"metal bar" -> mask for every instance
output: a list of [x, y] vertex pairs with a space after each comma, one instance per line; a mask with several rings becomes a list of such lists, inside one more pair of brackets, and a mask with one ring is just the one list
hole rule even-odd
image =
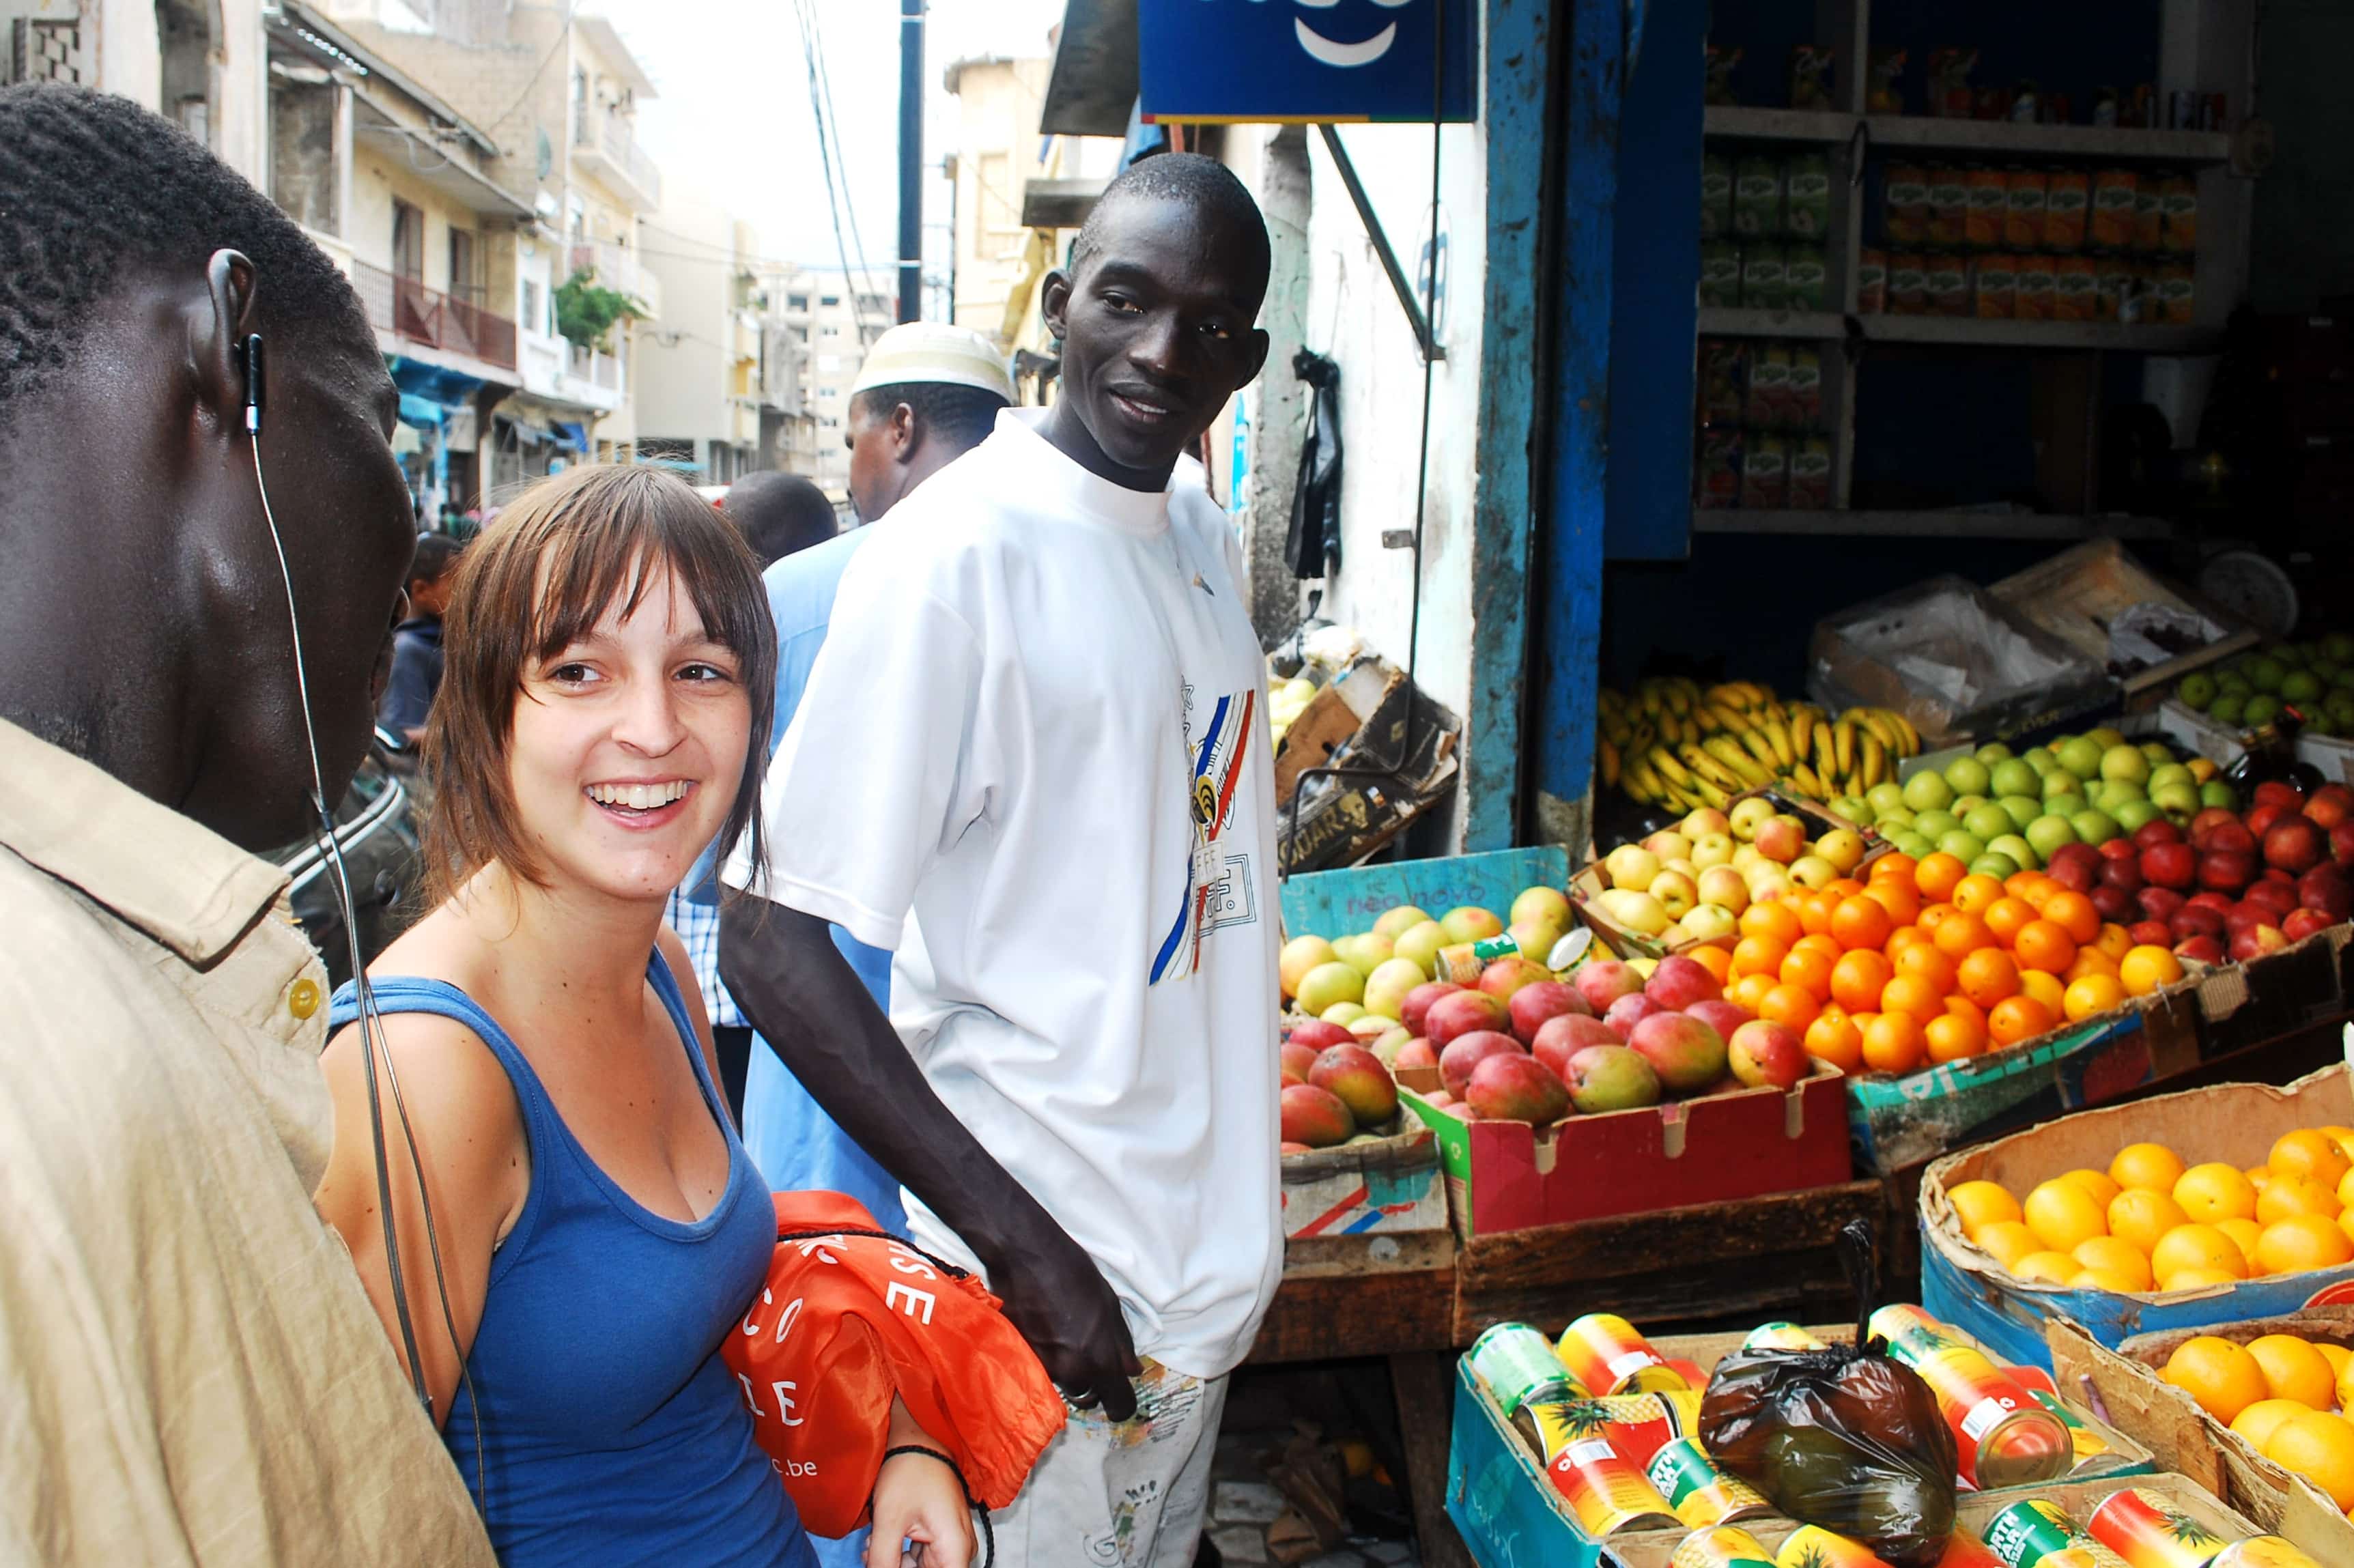
[[921, 318], [922, 191], [921, 187], [924, 28], [925, 0], [901, 0], [898, 217], [898, 322], [915, 322]]
[[1414, 332], [1426, 362], [1445, 360], [1446, 351], [1436, 342], [1427, 320], [1333, 124], [1321, 122], [1317, 128]]

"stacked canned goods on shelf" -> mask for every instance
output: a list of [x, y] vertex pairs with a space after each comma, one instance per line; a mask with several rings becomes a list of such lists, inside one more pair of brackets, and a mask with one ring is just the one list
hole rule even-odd
[[1702, 306], [1805, 311], [1837, 309], [1830, 298], [1825, 245], [1830, 224], [1830, 177], [1829, 159], [1819, 153], [1784, 158], [1762, 154], [1735, 157], [1712, 153], [1703, 157], [1702, 186], [1702, 260], [1698, 301]]
[[1823, 357], [1819, 345], [1808, 342], [1702, 338], [1697, 351], [1695, 503], [1709, 508], [1824, 510], [1832, 504], [1832, 457], [1826, 429]]

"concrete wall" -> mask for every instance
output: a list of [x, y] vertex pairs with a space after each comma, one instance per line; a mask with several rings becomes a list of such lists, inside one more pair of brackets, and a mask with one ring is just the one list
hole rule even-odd
[[661, 280], [663, 314], [657, 329], [639, 333], [635, 396], [640, 430], [644, 437], [686, 439], [698, 442], [735, 439], [728, 394], [733, 371], [734, 309], [737, 267], [734, 219], [719, 207], [673, 185], [661, 211], [648, 218], [651, 236], [641, 260]]

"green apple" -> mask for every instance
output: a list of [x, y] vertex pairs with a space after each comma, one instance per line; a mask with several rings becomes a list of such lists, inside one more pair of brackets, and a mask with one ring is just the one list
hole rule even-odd
[[2040, 799], [2033, 794], [2014, 794], [2002, 797], [1999, 803], [2010, 821], [2010, 832], [2022, 832], [2027, 824], [2044, 813]]
[[2217, 723], [2235, 729], [2243, 722], [2245, 703], [2249, 699], [2243, 694], [2226, 692], [2217, 696], [2207, 710], [2209, 716]]
[[2132, 833], [2162, 814], [2160, 807], [2147, 799], [2122, 800], [2111, 812], [2124, 832]]
[[1337, 1003], [1361, 1003], [1365, 981], [1364, 974], [1344, 960], [1322, 964], [1309, 971], [1302, 979], [1297, 996], [1302, 1011], [1321, 1017]]
[[2200, 800], [2201, 807], [2236, 810], [2236, 797], [2232, 786], [2219, 779], [2200, 786]]
[[2097, 766], [2099, 776], [2105, 779], [2141, 784], [2146, 782], [2151, 771], [2151, 760], [2137, 748], [2129, 745], [2120, 744], [2110, 747], [2100, 755]]
[[2197, 782], [2189, 768], [2180, 763], [2169, 761], [2153, 768], [2146, 787], [2154, 800], [2157, 789], [2177, 782]]
[[2122, 732], [2111, 726], [2103, 726], [2087, 731], [2083, 737], [2105, 751], [2127, 743]]
[[2177, 699], [2195, 711], [2204, 711], [2218, 694], [2214, 677], [2203, 672], [2196, 672], [2183, 678], [2175, 694]]
[[2069, 822], [2082, 842], [2096, 846], [2118, 836], [2120, 829], [2117, 820], [2106, 812], [2094, 809], [2087, 809], [2073, 814]]
[[1955, 792], [1943, 776], [1934, 770], [1924, 769], [1903, 784], [1903, 795], [1904, 805], [1917, 813], [1944, 808], [1949, 804]]
[[1877, 813], [1873, 825], [1886, 836], [1894, 830], [1914, 828], [1917, 825], [1914, 813], [1899, 806], [1896, 810]]
[[1981, 794], [1958, 795], [1946, 810], [1958, 820], [1967, 821], [1969, 814], [1988, 804], [1987, 797]]
[[2017, 831], [2008, 811], [1999, 804], [1983, 804], [1964, 817], [1962, 825], [1971, 833], [1990, 844], [1996, 839]]
[[1974, 755], [1977, 759], [1991, 768], [2004, 761], [2013, 759], [2015, 753], [2006, 745], [1999, 742], [1989, 742], [1979, 747]]
[[1961, 821], [1950, 811], [1940, 808], [1919, 812], [1913, 824], [1916, 831], [1934, 840], [1959, 828]]
[[2166, 743], [2156, 741], [2150, 741], [2143, 744], [2139, 748], [2153, 770], [2174, 763], [2174, 754]]
[[2089, 809], [2090, 801], [2080, 793], [2067, 793], [2047, 797], [2043, 803], [2044, 814], [2072, 817], [2078, 812]]
[[2009, 855], [1989, 850], [1968, 863], [1967, 869], [1971, 874], [1990, 875], [2000, 881], [2017, 873], [2022, 868], [2017, 861]]
[[1958, 795], [1984, 794], [1989, 788], [1991, 770], [1987, 763], [1972, 756], [1960, 758], [1946, 765], [1943, 773], [1949, 787]]
[[1912, 829], [1902, 829], [1891, 840], [1894, 847], [1917, 861], [1935, 852], [1935, 844], [1925, 835]]
[[1884, 780], [1871, 787], [1865, 797], [1875, 812], [1882, 815], [1906, 808], [1904, 787], [1893, 780]]
[[2060, 767], [2057, 759], [2051, 748], [2039, 746], [2029, 749], [2020, 757], [2040, 777]]
[[2023, 759], [2010, 758], [1997, 764], [1990, 770], [1988, 792], [1998, 797], [2019, 796], [2041, 797], [2040, 773]]
[[2023, 837], [2014, 832], [1996, 837], [1988, 842], [1988, 853], [2008, 857], [2020, 868], [2040, 868], [2042, 863], [2041, 858]]
[[2055, 768], [2042, 776], [2040, 794], [2047, 800], [2058, 794], [2076, 794], [2082, 791], [2082, 776], [2070, 768]]
[[2147, 793], [2141, 785], [2121, 780], [2105, 780], [2090, 796], [2093, 806], [2115, 814], [2118, 807], [2129, 801], [2147, 800]]
[[2082, 779], [2096, 774], [2099, 770], [2103, 747], [2089, 737], [2079, 736], [2066, 738], [2056, 744], [2052, 749], [2060, 768]]
[[1981, 838], [1962, 829], [1957, 828], [1941, 836], [1937, 842], [1938, 850], [1967, 863], [1986, 853], [1987, 845]]
[[2028, 824], [2023, 834], [2042, 862], [2048, 863], [2052, 853], [2065, 844], [2077, 842], [2077, 835], [2071, 822], [2064, 817], [2057, 815], [2045, 815]]
[[2244, 705], [2243, 722], [2250, 727], [2257, 727], [2269, 724], [2278, 716], [2282, 705], [2278, 696], [2260, 694], [2248, 698]]

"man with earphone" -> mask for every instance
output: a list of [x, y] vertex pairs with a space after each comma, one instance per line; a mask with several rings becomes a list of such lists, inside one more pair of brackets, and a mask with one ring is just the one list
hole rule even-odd
[[492, 1563], [479, 1519], [343, 1250], [310, 1206], [331, 1142], [330, 1102], [316, 1063], [327, 1020], [325, 972], [291, 917], [286, 874], [257, 853], [315, 833], [364, 755], [413, 539], [406, 491], [387, 443], [397, 396], [355, 294], [326, 257], [266, 198], [174, 126], [123, 100], [55, 85], [0, 88], [0, 1554], [59, 1564]]

